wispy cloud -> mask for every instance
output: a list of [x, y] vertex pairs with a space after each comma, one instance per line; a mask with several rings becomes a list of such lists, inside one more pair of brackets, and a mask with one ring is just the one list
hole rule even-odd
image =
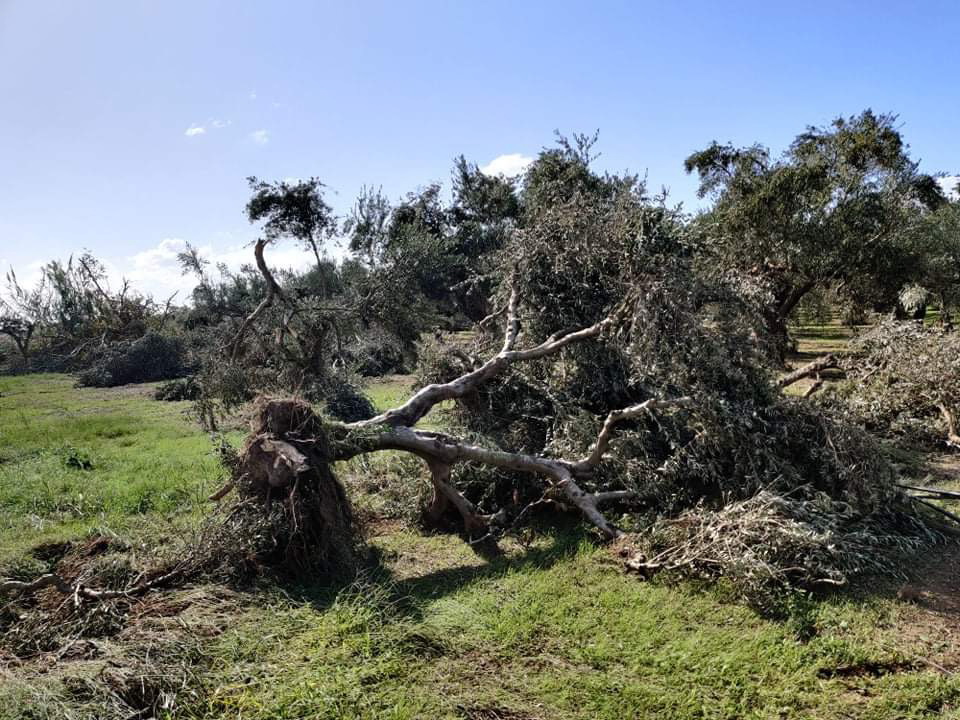
[[249, 100], [253, 101], [257, 99], [257, 95], [256, 91], [252, 90], [251, 90], [248, 95]]
[[232, 120], [214, 119], [212, 118], [203, 123], [194, 123], [183, 133], [188, 137], [193, 137], [206, 134], [210, 130], [215, 130], [224, 128], [232, 124]]
[[253, 142], [260, 145], [264, 145], [268, 143], [270, 139], [270, 133], [265, 129], [259, 129], [249, 134], [249, 137]]
[[492, 176], [497, 176], [514, 177], [523, 173], [533, 161], [533, 158], [519, 153], [502, 154], [495, 158], [489, 163], [479, 168], [482, 173]]
[[[177, 258], [177, 254], [186, 250], [186, 240], [179, 238], [164, 238], [154, 246], [123, 259], [111, 263], [111, 277], [116, 273], [130, 280], [133, 286], [142, 292], [147, 292], [160, 299], [177, 292], [177, 302], [189, 301], [191, 291], [196, 285], [196, 277], [183, 275]], [[196, 247], [200, 256], [210, 262], [212, 269], [222, 264], [232, 271], [237, 271], [244, 265], [253, 264], [253, 249], [244, 243], [225, 245], [209, 243]], [[303, 270], [313, 265], [314, 259], [312, 254], [289, 242], [271, 247], [266, 259], [272, 268]]]

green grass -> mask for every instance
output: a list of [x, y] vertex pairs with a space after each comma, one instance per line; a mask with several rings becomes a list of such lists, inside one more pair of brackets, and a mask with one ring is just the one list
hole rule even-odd
[[[903, 607], [884, 586], [871, 594], [792, 598], [778, 621], [725, 599], [721, 590], [643, 581], [622, 572], [614, 558], [573, 521], [554, 530], [540, 532], [528, 547], [507, 541], [504, 556], [486, 560], [456, 536], [424, 535], [394, 523], [371, 529], [370, 544], [379, 560], [354, 583], [333, 587], [272, 587], [247, 592], [229, 606], [210, 605], [222, 614], [197, 633], [190, 684], [179, 692], [174, 718], [561, 718], [941, 718], [960, 702], [960, 685], [922, 662], [942, 638], [919, 638], [903, 633]], [[37, 542], [78, 537], [104, 526], [154, 537], [158, 527], [195, 519], [221, 476], [207, 438], [184, 414], [189, 404], [153, 402], [144, 388], [77, 389], [63, 376], [0, 378], [0, 567], [11, 567]], [[110, 670], [110, 654], [85, 661], [60, 660], [54, 668], [0, 665], [0, 718], [98, 717], [95, 710], [80, 712], [69, 673], [95, 678]], [[370, 390], [380, 408], [397, 403], [408, 381], [394, 379]], [[352, 476], [387, 472], [378, 462], [343, 469]], [[416, 482], [416, 465], [390, 482]], [[361, 482], [348, 483], [353, 493], [378, 493]], [[184, 611], [181, 633], [195, 626], [188, 613]], [[43, 697], [30, 690], [42, 678]]]
[[222, 474], [208, 439], [186, 415], [189, 403], [153, 401], [150, 386], [108, 389], [74, 388], [71, 377], [60, 375], [36, 375], [0, 378], [0, 563], [35, 543], [82, 535], [96, 528], [127, 526], [190, 512], [200, 507]]
[[[604, 550], [596, 548], [577, 532], [568, 528], [528, 551], [486, 564], [447, 538], [422, 538], [403, 533], [377, 541], [390, 558], [386, 567], [413, 565], [422, 556], [430, 570], [367, 581], [328, 599], [288, 602], [256, 615], [221, 638], [213, 649], [217, 670], [207, 677], [207, 699], [187, 712], [188, 717], [297, 718], [450, 718], [475, 717], [561, 718], [933, 718], [958, 697], [958, 684], [921, 668], [859, 677], [830, 677], [839, 669], [873, 665], [893, 668], [910, 657], [893, 648], [897, 607], [884, 600], [807, 602], [788, 622], [767, 621], [745, 607], [722, 602], [715, 592], [640, 582], [616, 569]], [[815, 636], [804, 643], [796, 638], [799, 626]]]

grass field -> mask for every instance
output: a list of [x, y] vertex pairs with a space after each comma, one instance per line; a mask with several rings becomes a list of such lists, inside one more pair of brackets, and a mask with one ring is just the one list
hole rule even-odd
[[[424, 535], [401, 521], [380, 518], [368, 523], [368, 541], [378, 560], [351, 582], [329, 588], [321, 581], [234, 591], [203, 586], [169, 592], [177, 603], [145, 598], [142, 617], [162, 628], [176, 628], [179, 645], [136, 648], [137, 633], [92, 638], [82, 660], [65, 652], [15, 658], [0, 646], [0, 718], [100, 718], [117, 698], [97, 695], [98, 680], [122, 671], [133, 657], [181, 666], [182, 679], [166, 686], [158, 718], [465, 718], [469, 720], [580, 718], [948, 718], [960, 704], [960, 681], [951, 672], [956, 638], [918, 616], [918, 607], [895, 599], [896, 585], [879, 584], [824, 598], [788, 598], [778, 619], [764, 617], [725, 598], [721, 590], [643, 581], [622, 572], [613, 558], [575, 522], [504, 544], [504, 556], [485, 560], [455, 535]], [[174, 537], [198, 520], [221, 476], [209, 439], [190, 421], [187, 404], [154, 402], [147, 387], [76, 390], [64, 375], [0, 378], [0, 577], [27, 573], [39, 544], [107, 533], [134, 543]], [[392, 473], [390, 459], [340, 468], [359, 506], [373, 508], [381, 473]], [[405, 393], [409, 379], [395, 377], [370, 393], [382, 407]], [[416, 482], [413, 466], [391, 482]]]

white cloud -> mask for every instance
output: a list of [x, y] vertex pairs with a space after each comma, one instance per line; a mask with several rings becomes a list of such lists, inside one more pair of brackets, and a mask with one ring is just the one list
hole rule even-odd
[[945, 176], [937, 179], [945, 195], [950, 198], [955, 200], [960, 199], [960, 192], [958, 192], [958, 186], [960, 186], [960, 175], [955, 175], [951, 176]]
[[253, 132], [249, 135], [250, 139], [255, 143], [260, 145], [264, 145], [268, 143], [270, 138], [269, 132], [265, 129], [260, 129]]
[[252, 101], [257, 99], [257, 95], [256, 91], [250, 91], [248, 95], [248, 98]]
[[[186, 250], [187, 242], [184, 238], [168, 237], [141, 251], [125, 257], [107, 257], [98, 255], [105, 268], [108, 286], [115, 290], [120, 288], [124, 279], [128, 280], [133, 290], [162, 302], [176, 292], [174, 303], [183, 305], [192, 301], [191, 294], [197, 283], [193, 275], [184, 275], [177, 259], [177, 254]], [[208, 270], [212, 277], [218, 277], [217, 265], [224, 264], [231, 272], [237, 272], [245, 265], [254, 265], [255, 261], [252, 245], [243, 237], [249, 232], [245, 227], [244, 232], [236, 234], [226, 231], [214, 233], [211, 241], [205, 244], [193, 243], [201, 257], [210, 262]], [[271, 245], [265, 253], [269, 266], [276, 270], [295, 270], [301, 272], [312, 267], [316, 261], [313, 254], [289, 240]], [[40, 281], [43, 267], [50, 258], [27, 263], [21, 263], [16, 266], [18, 282], [25, 288], [35, 287]], [[346, 254], [343, 248], [331, 243], [326, 249], [333, 260], [342, 260]], [[8, 260], [0, 260], [0, 280], [10, 268]], [[0, 281], [0, 297], [4, 296], [4, 283]], [[72, 255], [79, 255], [79, 247]]]
[[[174, 292], [178, 293], [175, 302], [180, 303], [189, 301], [191, 292], [196, 285], [196, 278], [191, 275], [183, 275], [176, 256], [186, 249], [187, 242], [181, 238], [164, 238], [157, 245], [111, 264], [110, 273], [112, 286], [114, 276], [127, 278], [138, 291], [151, 294], [157, 299], [164, 299]], [[210, 243], [196, 247], [200, 256], [210, 262], [209, 271], [216, 277], [218, 264], [223, 264], [236, 273], [244, 264], [254, 264], [253, 248], [243, 243], [220, 246]], [[271, 268], [304, 270], [315, 262], [312, 253], [304, 250], [292, 243], [281, 243], [271, 246], [266, 252], [266, 258]]]
[[523, 173], [529, 165], [533, 162], [533, 158], [519, 153], [502, 154], [495, 158], [489, 163], [479, 168], [482, 173], [492, 176], [498, 175], [508, 177], [514, 177]]
[[188, 137], [192, 137], [202, 135], [207, 133], [208, 129], [221, 129], [233, 124], [231, 120], [216, 119], [212, 118], [201, 124], [194, 123], [183, 133]]

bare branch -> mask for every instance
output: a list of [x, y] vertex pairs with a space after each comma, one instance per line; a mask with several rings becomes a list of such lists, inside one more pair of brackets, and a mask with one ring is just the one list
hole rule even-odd
[[142, 582], [126, 589], [114, 590], [99, 590], [86, 587], [79, 583], [72, 585], [55, 573], [44, 574], [32, 581], [28, 582], [9, 580], [0, 582], [0, 593], [11, 593], [19, 595], [32, 593], [47, 587], [56, 587], [58, 591], [64, 594], [74, 596], [74, 603], [79, 603], [80, 599], [101, 600], [135, 596], [164, 585], [182, 576], [184, 569], [178, 566], [172, 570], [149, 581]]
[[626, 500], [630, 500], [635, 498], [639, 495], [636, 491], [628, 490], [620, 490], [616, 491], [609, 491], [593, 493], [592, 496], [593, 501], [598, 505]]
[[443, 508], [448, 503], [455, 507], [463, 519], [465, 528], [469, 533], [478, 530], [485, 530], [487, 526], [487, 519], [479, 514], [473, 504], [449, 482], [451, 470], [450, 465], [427, 456], [426, 461], [431, 472], [431, 481], [435, 491], [434, 514], [438, 520]]
[[40, 576], [34, 580], [29, 582], [10, 580], [0, 582], [0, 593], [28, 594], [50, 586], [55, 586], [63, 592], [66, 593], [71, 591], [68, 586], [59, 575], [49, 573]]
[[519, 321], [517, 313], [518, 299], [518, 294], [515, 288], [511, 290], [507, 311], [507, 319], [504, 343], [501, 351], [501, 355], [512, 350], [516, 342], [519, 332]]
[[271, 305], [276, 297], [284, 298], [282, 291], [265, 262], [264, 249], [268, 241], [260, 237], [255, 243], [254, 251], [257, 267], [267, 283], [267, 294], [254, 310], [244, 320], [242, 324], [230, 346], [230, 361], [234, 362], [238, 353], [240, 344], [249, 328], [266, 308]]
[[615, 321], [608, 317], [586, 328], [566, 333], [557, 333], [538, 345], [524, 350], [513, 350], [519, 331], [516, 309], [516, 295], [512, 293], [503, 349], [495, 356], [479, 367], [447, 383], [428, 385], [422, 388], [401, 406], [387, 410], [373, 418], [353, 423], [352, 427], [359, 427], [383, 424], [395, 427], [412, 427], [436, 405], [444, 401], [462, 397], [505, 371], [512, 363], [533, 360], [554, 354], [570, 344], [598, 336]]
[[615, 427], [618, 423], [638, 417], [657, 408], [688, 405], [692, 402], [692, 398], [687, 396], [673, 399], [665, 399], [651, 398], [639, 404], [610, 412], [605, 421], [596, 441], [588, 455], [573, 465], [574, 471], [579, 473], [588, 472], [598, 465], [607, 451], [614, 432]]
[[817, 375], [814, 383], [803, 392], [802, 398], [806, 399], [810, 397], [818, 391], [823, 385], [824, 381]]
[[785, 375], [776, 381], [776, 387], [780, 388], [784, 388], [806, 377], [817, 374], [824, 369], [839, 367], [838, 360], [834, 354], [828, 354], [813, 361]]

